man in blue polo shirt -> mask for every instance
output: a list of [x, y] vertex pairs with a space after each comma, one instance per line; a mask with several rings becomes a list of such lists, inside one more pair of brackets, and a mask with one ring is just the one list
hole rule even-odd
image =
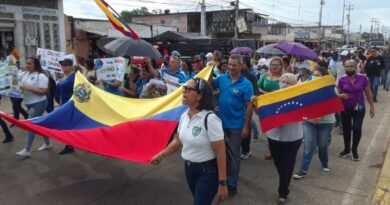
[[170, 56], [169, 65], [168, 69], [161, 69], [159, 73], [159, 77], [164, 81], [169, 82], [175, 84], [182, 84], [186, 82], [186, 78], [184, 73], [181, 70], [181, 62], [180, 58], [174, 55]]
[[250, 103], [250, 100], [254, 93], [252, 85], [245, 77], [240, 74], [243, 66], [243, 61], [241, 55], [233, 55], [229, 57], [228, 66], [229, 74], [224, 74], [213, 80], [213, 87], [219, 89], [219, 115], [222, 121], [223, 127], [234, 153], [233, 162], [229, 164], [230, 168], [230, 176], [228, 176], [228, 187], [229, 195], [233, 196], [237, 193], [237, 189], [240, 167], [240, 153], [241, 155], [240, 147], [242, 138], [247, 138], [249, 134], [251, 118], [252, 116], [252, 107]]

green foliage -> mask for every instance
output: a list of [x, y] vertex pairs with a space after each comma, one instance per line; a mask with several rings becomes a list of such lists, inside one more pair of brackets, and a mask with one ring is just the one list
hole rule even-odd
[[[127, 22], [131, 22], [131, 18], [134, 16], [149, 15], [153, 14], [149, 11], [147, 7], [142, 7], [140, 8], [134, 9], [130, 11], [126, 10], [123, 10], [120, 14], [123, 19]], [[154, 13], [156, 12], [152, 12]]]

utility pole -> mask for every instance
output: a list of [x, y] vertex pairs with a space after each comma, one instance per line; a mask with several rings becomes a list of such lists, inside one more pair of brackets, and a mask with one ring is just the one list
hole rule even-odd
[[202, 0], [201, 5], [201, 35], [205, 36], [206, 34], [206, 11], [205, 0]]
[[342, 19], [342, 27], [344, 33], [344, 26], [345, 12], [345, 0], [344, 1], [343, 6]]
[[235, 33], [234, 38], [237, 39], [238, 39], [238, 25], [237, 25], [239, 14], [239, 0], [236, 0], [235, 5]]
[[[362, 28], [362, 24], [360, 24], [359, 29], [359, 37], [358, 46], [360, 47], [361, 46], [361, 42]], [[356, 44], [355, 45], [356, 47]]]
[[373, 19], [372, 17], [370, 21], [371, 23], [370, 37], [370, 40], [373, 40], [373, 25], [375, 21], [374, 17]]
[[322, 20], [322, 15], [323, 5], [325, 4], [325, 0], [320, 0], [320, 6], [319, 21], [318, 35], [318, 39], [317, 46], [319, 49], [320, 47], [322, 36], [322, 30], [321, 26]]
[[344, 44], [345, 36], [344, 21], [345, 19], [345, 0], [343, 1], [343, 5], [342, 20], [342, 38]]
[[348, 26], [347, 28], [347, 32], [346, 45], [349, 45], [350, 31], [350, 25], [351, 21], [350, 20], [350, 14], [352, 9], [353, 11], [353, 5], [351, 4], [349, 4], [346, 10], [348, 10], [347, 19]]

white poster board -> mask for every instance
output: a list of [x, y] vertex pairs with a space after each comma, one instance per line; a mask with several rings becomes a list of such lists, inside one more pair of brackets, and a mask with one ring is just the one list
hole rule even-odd
[[127, 65], [128, 61], [127, 59], [120, 57], [116, 57], [114, 58], [107, 58], [95, 59], [94, 62], [96, 69], [97, 80], [103, 80], [107, 81], [112, 80], [116, 80], [123, 81], [124, 79], [125, 69]]
[[2, 62], [4, 63], [0, 63], [0, 95], [3, 95], [18, 98], [22, 98], [22, 92], [20, 88], [20, 83], [18, 77], [18, 72], [19, 72], [16, 66], [14, 65], [10, 65], [6, 62]]
[[59, 52], [57, 51], [40, 48], [38, 48], [37, 51], [37, 55], [40, 59], [40, 61], [42, 68], [50, 71], [62, 73], [61, 64], [60, 66], [59, 61], [63, 59], [65, 55], [63, 52]]

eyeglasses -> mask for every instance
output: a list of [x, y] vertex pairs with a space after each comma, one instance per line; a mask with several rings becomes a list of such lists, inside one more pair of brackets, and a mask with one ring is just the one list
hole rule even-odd
[[183, 86], [183, 91], [186, 92], [195, 91], [199, 91], [197, 89], [189, 86], [184, 85], [186, 86]]
[[270, 67], [277, 67], [281, 66], [281, 64], [270, 64]]

